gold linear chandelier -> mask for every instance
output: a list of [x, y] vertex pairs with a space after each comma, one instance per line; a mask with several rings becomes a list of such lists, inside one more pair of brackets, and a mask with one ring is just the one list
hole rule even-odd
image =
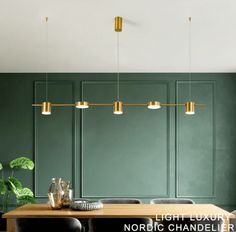
[[[58, 104], [52, 103], [48, 101], [48, 73], [46, 73], [46, 94], [45, 101], [41, 103], [32, 104], [33, 107], [41, 107], [43, 115], [50, 115], [52, 107], [75, 107], [79, 109], [85, 109], [95, 107], [113, 107], [113, 114], [123, 114], [123, 107], [146, 107], [149, 109], [159, 109], [162, 107], [172, 107], [181, 106], [185, 107], [185, 114], [190, 115], [195, 114], [195, 110], [196, 106], [203, 106], [203, 104], [197, 104], [191, 100], [191, 18], [189, 18], [189, 98], [190, 100], [182, 104], [165, 104], [158, 102], [160, 101], [153, 100], [146, 103], [136, 103], [138, 104], [130, 103], [125, 103], [120, 100], [120, 83], [119, 60], [119, 33], [122, 32], [122, 25], [123, 21], [122, 17], [118, 16], [115, 19], [115, 26], [114, 28], [117, 33], [117, 99], [114, 103], [104, 104], [93, 103], [86, 101], [82, 100], [77, 102], [73, 104]], [[47, 27], [47, 58], [48, 56], [48, 25]], [[48, 23], [48, 17], [46, 17], [46, 23]], [[47, 60], [48, 63], [48, 57]]]

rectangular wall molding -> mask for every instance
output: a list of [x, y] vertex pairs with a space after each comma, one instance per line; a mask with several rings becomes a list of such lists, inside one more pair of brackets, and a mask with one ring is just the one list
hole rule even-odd
[[[34, 107], [34, 158], [35, 162], [34, 181], [34, 188], [35, 196], [39, 198], [46, 198], [47, 196], [48, 189], [51, 183], [51, 178], [58, 177], [71, 181], [74, 187], [78, 188], [77, 184], [75, 181], [75, 170], [76, 166], [75, 151], [75, 112], [73, 107], [52, 107], [52, 113], [49, 117], [41, 114], [41, 107]], [[71, 81], [50, 81], [49, 84], [48, 98], [51, 103], [74, 103], [74, 83]], [[34, 103], [40, 103], [45, 100], [45, 82], [40, 81], [36, 81], [34, 87]]]
[[[163, 109], [159, 112], [151, 111], [145, 108], [137, 108], [135, 109], [125, 108], [124, 111], [125, 116], [113, 115], [112, 107], [95, 109], [91, 111], [82, 111], [81, 130], [82, 130], [81, 139], [82, 148], [81, 159], [81, 196], [87, 198], [124, 197], [148, 198], [161, 197], [170, 197], [170, 153], [169, 149], [170, 131], [170, 118], [169, 109]], [[144, 103], [151, 99], [159, 99], [163, 102], [169, 102], [169, 83], [166, 81], [123, 81], [120, 83], [121, 97], [122, 101], [132, 103]], [[93, 102], [100, 103], [110, 103], [115, 101], [116, 93], [116, 83], [112, 81], [84, 81], [82, 84], [82, 91], [83, 99]], [[139, 133], [145, 133], [145, 124], [142, 120], [141, 126], [137, 123], [141, 119], [141, 115], [149, 118], [147, 122], [151, 120], [155, 123], [150, 128], [150, 135], [146, 134], [143, 139], [152, 141], [152, 137], [156, 135], [156, 139], [165, 144], [164, 147], [160, 144], [160, 151], [163, 147], [164, 154], [157, 149], [153, 150], [149, 150], [150, 153], [140, 155], [138, 142], [142, 141], [142, 137]], [[139, 188], [143, 183], [144, 179], [149, 182], [150, 190]], [[121, 165], [120, 170], [128, 173], [125, 180], [125, 175], [120, 174], [115, 165]], [[163, 126], [159, 126], [159, 132], [158, 129], [159, 116], [165, 122]], [[107, 129], [112, 128], [113, 132], [109, 134], [102, 130], [103, 126]], [[157, 162], [156, 166], [148, 161], [148, 159], [154, 159], [153, 162]], [[166, 163], [160, 167], [158, 163], [161, 160]], [[134, 185], [127, 184], [129, 177]], [[131, 139], [137, 139], [137, 150], [135, 147], [135, 142]], [[142, 173], [143, 177], [139, 175], [132, 177], [132, 175], [137, 175], [137, 173]], [[165, 128], [162, 135], [160, 133], [161, 128]], [[129, 140], [125, 140], [128, 133], [130, 135]], [[148, 177], [146, 172], [154, 173]], [[134, 193], [132, 188], [140, 189]], [[103, 169], [107, 171], [107, 177], [105, 176]], [[147, 145], [144, 141], [144, 152]], [[98, 95], [94, 94], [95, 88]], [[143, 168], [140, 160], [143, 160]], [[121, 136], [112, 135], [116, 133]], [[115, 147], [118, 143], [119, 149]], [[106, 164], [112, 166], [107, 168]], [[151, 124], [147, 123], [148, 128]], [[133, 147], [128, 146], [132, 143]], [[165, 182], [161, 183], [162, 178]], [[154, 192], [149, 195], [148, 192]], [[95, 149], [91, 149], [94, 145]], [[123, 159], [122, 163], [119, 159]], [[151, 167], [144, 165], [152, 165]], [[159, 166], [161, 170], [157, 170]], [[101, 136], [103, 138], [100, 142]]]
[[[215, 143], [215, 81], [192, 81], [191, 85], [192, 91], [192, 101], [206, 105], [202, 107], [196, 107], [196, 115], [190, 116], [184, 115], [184, 110], [177, 108], [176, 111], [176, 189], [176, 197], [197, 198], [206, 199], [211, 198], [215, 198], [215, 175], [216, 163], [215, 150], [216, 152]], [[189, 100], [189, 81], [176, 81], [176, 103], [183, 103]]]

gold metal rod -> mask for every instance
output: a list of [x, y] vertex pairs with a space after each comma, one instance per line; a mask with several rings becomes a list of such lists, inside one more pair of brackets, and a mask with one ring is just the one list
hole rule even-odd
[[89, 106], [113, 106], [113, 104], [106, 104], [100, 103], [102, 104], [96, 103], [89, 103]]
[[147, 106], [147, 104], [137, 104], [139, 103], [135, 104], [136, 103], [133, 104], [125, 103], [122, 105], [127, 106]]
[[[51, 106], [61, 107], [74, 106], [76, 105], [74, 104], [51, 104]], [[32, 106], [36, 107], [40, 107], [43, 105], [41, 104], [32, 104]]]
[[195, 104], [195, 106], [207, 106], [204, 104]]
[[169, 107], [174, 106], [185, 106], [185, 104], [159, 104], [162, 106], [168, 106], [166, 107], [171, 106]]
[[69, 106], [75, 106], [75, 104], [52, 104], [52, 106], [60, 107]]

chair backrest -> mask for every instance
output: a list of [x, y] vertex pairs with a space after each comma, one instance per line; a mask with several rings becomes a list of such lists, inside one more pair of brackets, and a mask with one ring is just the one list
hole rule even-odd
[[196, 226], [196, 230], [193, 230], [197, 232], [203, 231], [214, 232], [224, 232], [224, 223], [222, 218], [218, 218], [214, 219], [209, 218], [207, 219], [197, 220], [190, 223], [194, 226]]
[[89, 232], [96, 232], [107, 231], [112, 232], [131, 231], [144, 231], [142, 232], [153, 231], [149, 229], [153, 227], [153, 223], [152, 219], [148, 218], [93, 218], [89, 220]]
[[35, 232], [56, 231], [77, 232], [82, 232], [82, 227], [80, 222], [78, 219], [74, 218], [17, 218], [16, 221], [16, 232]]
[[[177, 218], [176, 217], [171, 219], [170, 218], [159, 221], [158, 222], [154, 221], [154, 231], [170, 232], [173, 231], [184, 231], [205, 232], [222, 232], [224, 231], [223, 220], [222, 218], [207, 218], [201, 219], [198, 217], [195, 221], [194, 218], [181, 218], [183, 217]], [[156, 229], [156, 225], [159, 225], [160, 230]]]
[[6, 231], [6, 219], [1, 217], [3, 216], [2, 215], [5, 213], [1, 212], [0, 213], [0, 231]]
[[153, 199], [149, 202], [152, 204], [194, 204], [194, 201], [190, 199], [186, 199], [172, 198], [154, 198], [156, 199]]
[[142, 204], [141, 200], [137, 199], [127, 198], [107, 198], [105, 199], [100, 199], [99, 201], [103, 203], [104, 204]]

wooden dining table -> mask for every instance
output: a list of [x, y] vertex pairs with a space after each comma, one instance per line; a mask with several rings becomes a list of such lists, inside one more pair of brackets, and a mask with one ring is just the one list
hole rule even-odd
[[3, 217], [7, 219], [7, 232], [16, 232], [15, 218], [34, 218], [57, 217], [72, 217], [80, 219], [97, 218], [151, 218], [155, 220], [162, 219], [166, 217], [176, 216], [180, 216], [185, 218], [208, 217], [214, 217], [219, 216], [223, 218], [224, 222], [224, 231], [229, 231], [229, 223], [230, 219], [235, 218], [235, 216], [223, 209], [212, 204], [104, 204], [104, 207], [102, 209], [90, 211], [74, 211], [68, 208], [64, 208], [60, 210], [52, 210], [49, 204], [28, 204], [17, 208], [3, 215]]

